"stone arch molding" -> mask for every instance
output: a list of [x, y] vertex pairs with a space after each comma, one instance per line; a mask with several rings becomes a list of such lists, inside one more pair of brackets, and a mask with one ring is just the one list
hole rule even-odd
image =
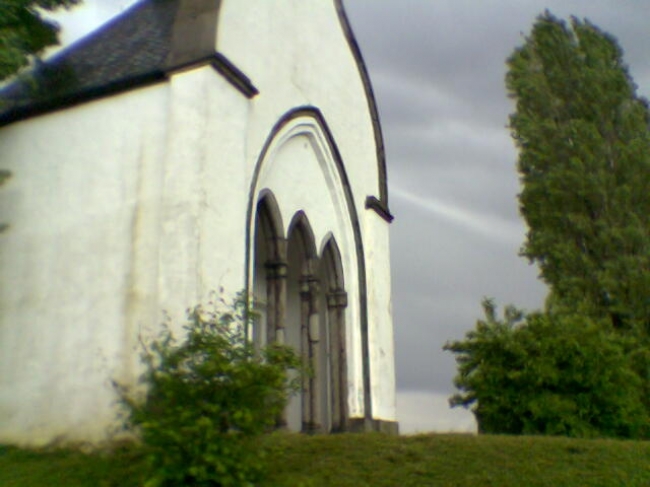
[[262, 344], [277, 340], [293, 345], [316, 370], [315, 377], [304, 382], [302, 394], [293, 400], [280, 422], [293, 430], [312, 432], [342, 431], [347, 429], [350, 417], [368, 416], [368, 377], [365, 269], [359, 222], [342, 161], [320, 112], [312, 108], [302, 108], [287, 113], [273, 128], [256, 164], [250, 190], [247, 233], [247, 288], [260, 317], [251, 333], [256, 343]]

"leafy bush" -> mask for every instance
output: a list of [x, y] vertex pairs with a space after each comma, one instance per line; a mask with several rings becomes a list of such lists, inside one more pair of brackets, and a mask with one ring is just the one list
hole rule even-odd
[[139, 398], [133, 390], [119, 388], [129, 413], [127, 425], [138, 432], [148, 453], [151, 469], [150, 479], [145, 486], [234, 486], [249, 485], [263, 474], [265, 453], [259, 443], [260, 435], [272, 428], [286, 405], [290, 393], [298, 388], [299, 379], [288, 380], [289, 370], [300, 368], [299, 358], [290, 348], [277, 345], [258, 350], [246, 339], [244, 305], [240, 299], [230, 306], [221, 301], [209, 311], [199, 306], [188, 312], [188, 322], [184, 327], [187, 333], [185, 341], [176, 341], [167, 323], [159, 338], [146, 346], [143, 356], [146, 368], [141, 378], [147, 393]]
[[465, 340], [447, 343], [444, 348], [456, 355], [459, 370], [454, 384], [462, 391], [449, 399], [452, 406], [472, 406], [481, 432], [489, 433], [562, 435], [582, 437], [604, 436], [637, 438], [647, 436], [650, 420], [644, 401], [644, 382], [637, 372], [635, 355], [627, 352], [636, 349], [631, 339], [607, 330], [606, 325], [582, 316], [550, 313], [534, 313], [526, 315], [512, 307], [506, 308], [503, 321], [497, 318], [494, 304], [487, 299], [484, 304], [487, 319], [478, 321], [476, 329], [468, 333]]

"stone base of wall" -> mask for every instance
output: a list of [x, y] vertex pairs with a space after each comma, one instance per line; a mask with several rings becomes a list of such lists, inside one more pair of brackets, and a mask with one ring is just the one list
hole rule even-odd
[[391, 421], [375, 419], [359, 418], [349, 418], [346, 431], [351, 432], [379, 432], [394, 435], [399, 435], [399, 423], [395, 421]]

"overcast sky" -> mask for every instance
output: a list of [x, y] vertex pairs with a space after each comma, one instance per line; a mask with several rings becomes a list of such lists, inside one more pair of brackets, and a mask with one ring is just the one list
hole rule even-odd
[[[643, 0], [345, 0], [346, 8], [367, 65], [379, 107], [387, 155], [390, 208], [396, 217], [391, 228], [393, 294], [399, 419], [402, 431], [453, 430], [471, 431], [475, 428], [472, 415], [464, 410], [449, 410], [446, 400], [453, 392], [454, 356], [441, 350], [446, 341], [462, 338], [482, 315], [480, 303], [483, 297], [493, 297], [500, 306], [511, 303], [530, 310], [541, 307], [546, 291], [537, 278], [538, 271], [517, 255], [526, 231], [518, 212], [516, 197], [519, 187], [515, 166], [517, 155], [505, 125], [513, 107], [504, 90], [505, 60], [529, 31], [536, 17], [547, 8], [558, 17], [585, 17], [618, 38], [641, 95], [650, 94], [650, 4]], [[119, 12], [133, 0], [86, 0], [84, 7], [75, 9], [65, 22], [64, 39], [73, 38]]]

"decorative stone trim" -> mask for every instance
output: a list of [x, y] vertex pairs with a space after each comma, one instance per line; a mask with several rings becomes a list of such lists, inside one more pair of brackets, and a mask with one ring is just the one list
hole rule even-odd
[[222, 54], [217, 52], [215, 53], [211, 62], [211, 66], [227, 80], [231, 84], [245, 96], [250, 99], [259, 94], [259, 90], [255, 87], [249, 78]]
[[385, 209], [386, 214], [390, 215], [388, 208], [388, 198], [387, 179], [385, 151], [379, 115], [373, 89], [368, 72], [359, 47], [346, 14], [342, 0], [334, 0], [335, 5], [341, 26], [348, 43], [351, 52], [356, 62], [359, 73], [364, 89], [372, 122], [375, 140], [379, 181], [379, 198], [375, 198], [381, 202], [381, 206]]
[[347, 432], [378, 432], [393, 435], [399, 434], [399, 427], [398, 422], [377, 419], [357, 418], [349, 418]]
[[348, 303], [348, 298], [347, 293], [343, 290], [337, 290], [332, 292], [327, 295], [327, 304], [329, 308], [343, 308], [347, 307]]
[[394, 216], [390, 212], [386, 206], [378, 199], [374, 196], [367, 196], [365, 203], [365, 208], [370, 209], [374, 211], [382, 218], [389, 223], [393, 222]]
[[[328, 154], [334, 164], [334, 168], [341, 183], [352, 228], [357, 260], [358, 291], [361, 346], [361, 355], [364, 415], [372, 419], [372, 401], [369, 341], [366, 270], [365, 255], [360, 222], [349, 181], [338, 147], [322, 113], [316, 106], [299, 106], [285, 113], [274, 125], [258, 157], [250, 187], [247, 217], [249, 224], [247, 228], [247, 269], [251, 269], [252, 260], [251, 245], [255, 219], [255, 208], [262, 188], [257, 187], [262, 166], [267, 157], [274, 149], [293, 136], [300, 134], [306, 134], [313, 138], [324, 152]], [[253, 281], [247, 281], [249, 290]], [[247, 275], [252, 280], [252, 273]]]

